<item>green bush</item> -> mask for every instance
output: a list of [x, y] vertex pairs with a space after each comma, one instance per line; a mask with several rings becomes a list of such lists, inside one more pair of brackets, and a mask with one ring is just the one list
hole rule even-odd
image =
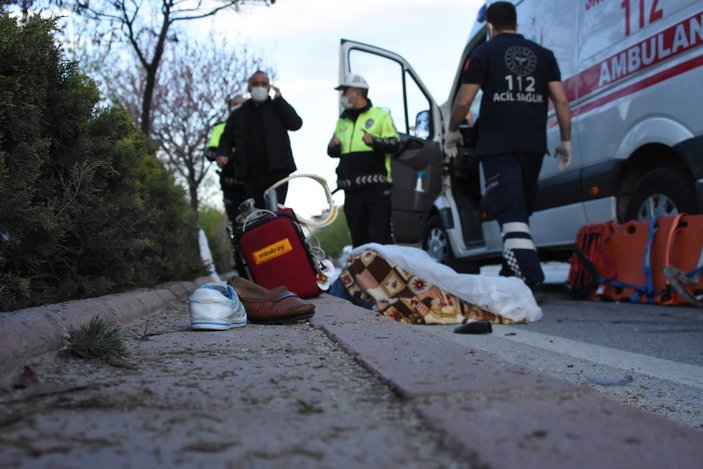
[[333, 259], [338, 258], [342, 253], [344, 246], [351, 244], [351, 240], [343, 210], [340, 208], [337, 217], [331, 225], [321, 228], [315, 230], [313, 235], [319, 242], [327, 257]]
[[79, 73], [76, 64], [66, 61], [53, 38], [55, 20], [32, 17], [23, 27], [3, 11], [0, 15], [0, 185], [0, 310], [4, 311], [76, 298], [94, 296], [136, 287], [150, 286], [162, 281], [190, 278], [204, 272], [198, 253], [196, 216], [188, 206], [185, 195], [154, 155], [144, 135], [137, 129], [127, 112], [119, 108], [96, 110], [99, 94], [94, 82]]

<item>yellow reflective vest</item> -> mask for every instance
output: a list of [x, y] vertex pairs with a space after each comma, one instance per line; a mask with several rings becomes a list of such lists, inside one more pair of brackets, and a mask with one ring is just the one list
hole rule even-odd
[[[367, 161], [363, 163], [359, 160], [360, 166], [354, 169], [354, 158], [366, 158], [374, 153], [374, 149], [363, 141], [364, 131], [377, 138], [398, 138], [399, 136], [389, 112], [377, 107], [371, 107], [361, 112], [355, 122], [343, 115], [338, 119], [334, 134], [341, 141], [340, 156], [343, 160], [350, 160], [341, 165], [346, 168], [343, 172], [349, 174], [337, 174], [342, 178], [347, 178], [368, 175], [370, 169]], [[384, 154], [383, 168], [387, 180], [391, 183], [391, 153]]]
[[216, 150], [219, 145], [220, 139], [224, 131], [226, 123], [224, 122], [220, 122], [213, 127], [212, 134], [206, 148], [210, 148]]

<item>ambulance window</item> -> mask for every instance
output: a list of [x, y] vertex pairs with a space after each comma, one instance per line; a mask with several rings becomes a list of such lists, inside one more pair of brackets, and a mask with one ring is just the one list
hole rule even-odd
[[[373, 105], [390, 111], [398, 132], [413, 135], [417, 117], [422, 111], [431, 111], [431, 102], [423, 92], [414, 77], [397, 62], [389, 58], [362, 51], [352, 49], [349, 54], [350, 72], [359, 74], [365, 78], [369, 84], [369, 91], [368, 96]], [[422, 132], [421, 138], [432, 138], [433, 129], [432, 114], [429, 112], [429, 124], [430, 134], [428, 137], [426, 132]]]
[[623, 26], [624, 22], [624, 14], [621, 6], [621, 2], [599, 2], [595, 3], [591, 2], [586, 7], [582, 8], [579, 12], [582, 17], [581, 26], [581, 56], [585, 59], [589, 58], [607, 49], [614, 47], [617, 49], [623, 48], [623, 41], [627, 40]]
[[[682, 11], [688, 9], [691, 13], [700, 12], [699, 0], [677, 0], [638, 2], [634, 0], [624, 0], [616, 2], [611, 2], [590, 0], [579, 10], [582, 17], [581, 43], [582, 57], [586, 60], [592, 58], [596, 60], [644, 40], [654, 40], [654, 35], [671, 22], [671, 18], [681, 10], [684, 17], [688, 16], [689, 12]], [[660, 49], [663, 44], [659, 43]]]
[[[578, 70], [578, 33], [579, 29], [578, 18], [578, 13], [581, 3], [574, 0], [565, 1], [561, 0], [558, 7], [554, 1], [534, 1], [523, 3], [518, 6], [518, 32], [524, 35], [524, 37], [552, 50], [557, 60], [564, 78], [574, 75]], [[607, 22], [603, 17], [598, 21]]]

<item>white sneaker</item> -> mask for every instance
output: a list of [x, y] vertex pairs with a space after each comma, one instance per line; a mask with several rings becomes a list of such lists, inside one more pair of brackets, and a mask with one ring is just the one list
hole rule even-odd
[[232, 286], [226, 284], [208, 283], [196, 289], [189, 298], [189, 306], [191, 317], [191, 328], [199, 330], [224, 330], [244, 326], [247, 322], [247, 315], [244, 307]]

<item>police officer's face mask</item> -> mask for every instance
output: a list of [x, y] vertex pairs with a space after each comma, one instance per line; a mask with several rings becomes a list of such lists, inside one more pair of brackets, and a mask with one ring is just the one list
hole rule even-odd
[[250, 92], [252, 100], [258, 103], [264, 102], [268, 97], [269, 89], [266, 87], [252, 87]]
[[354, 94], [354, 90], [347, 89], [343, 91], [340, 97], [340, 104], [342, 108], [346, 110], [354, 108], [354, 102], [352, 98]]
[[346, 109], [350, 109], [353, 107], [353, 103], [351, 102], [347, 96], [341, 95], [340, 98], [340, 104], [343, 109], [348, 110]]

